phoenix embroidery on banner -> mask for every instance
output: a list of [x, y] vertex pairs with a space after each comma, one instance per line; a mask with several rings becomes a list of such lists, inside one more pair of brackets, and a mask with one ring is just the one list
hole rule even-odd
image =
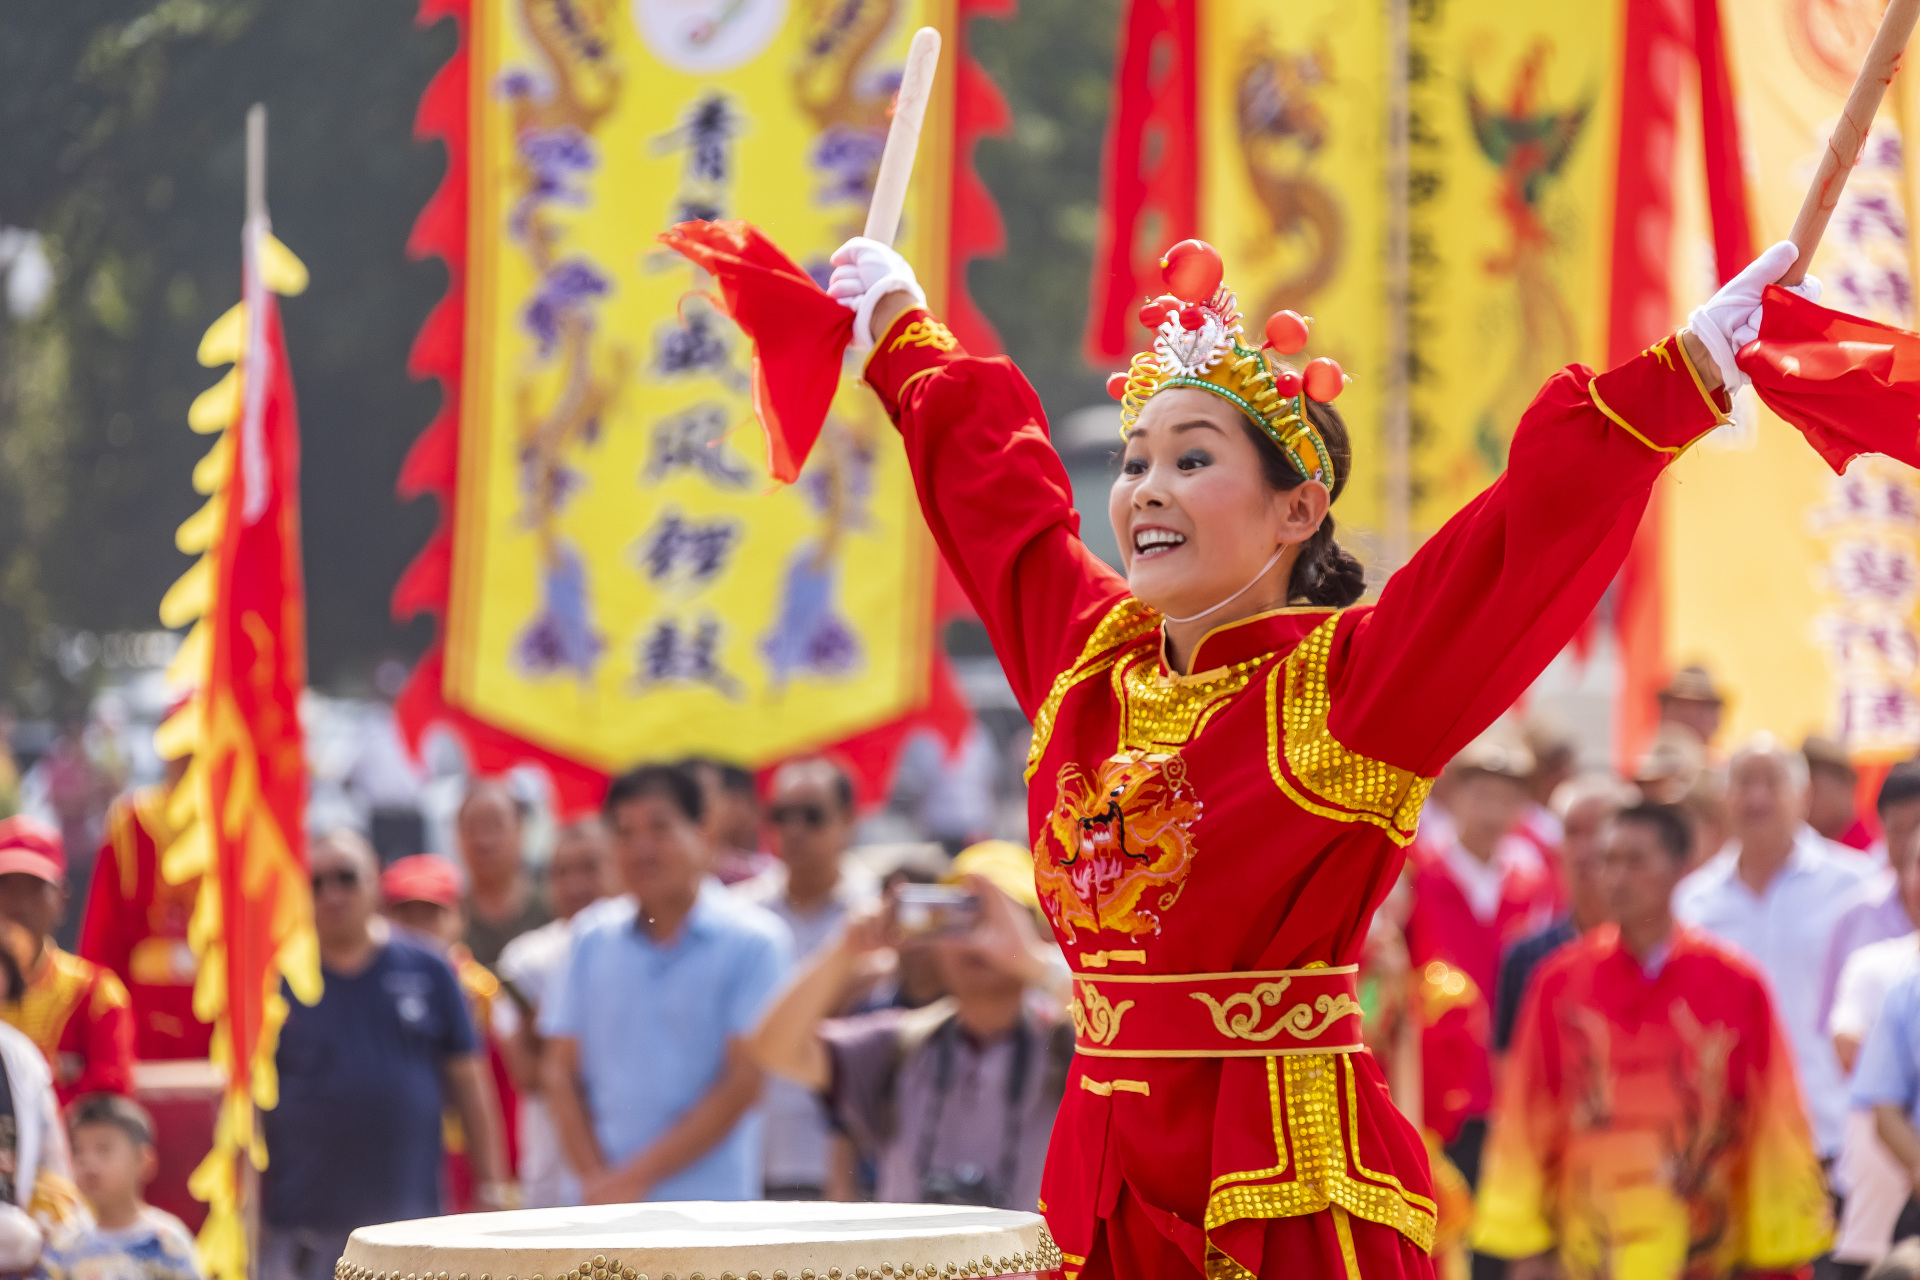
[[1075, 762], [1062, 766], [1058, 781], [1059, 799], [1048, 823], [1052, 839], [1036, 862], [1036, 885], [1051, 919], [1070, 944], [1081, 931], [1142, 935], [1160, 932], [1162, 914], [1177, 901], [1197, 851], [1191, 829], [1203, 809], [1188, 780], [1185, 761], [1179, 756], [1128, 750], [1099, 763], [1090, 779]]

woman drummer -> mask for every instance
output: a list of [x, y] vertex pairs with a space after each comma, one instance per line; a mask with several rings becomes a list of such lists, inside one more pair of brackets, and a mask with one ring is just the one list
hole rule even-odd
[[1030, 820], [1040, 898], [1074, 971], [1076, 1059], [1050, 1152], [1040, 1204], [1072, 1277], [1428, 1276], [1435, 1216], [1425, 1151], [1360, 1042], [1354, 966], [1372, 913], [1397, 877], [1434, 775], [1515, 700], [1588, 617], [1625, 556], [1654, 481], [1669, 462], [1726, 418], [1734, 352], [1756, 324], [1759, 295], [1797, 256], [1778, 244], [1671, 335], [1609, 373], [1572, 365], [1551, 377], [1515, 430], [1506, 472], [1432, 537], [1367, 607], [1360, 565], [1336, 543], [1331, 508], [1352, 473], [1350, 437], [1331, 403], [1343, 379], [1330, 360], [1296, 371], [1265, 347], [1298, 352], [1308, 334], [1288, 312], [1249, 339], [1210, 246], [1184, 241], [1164, 262], [1172, 294], [1142, 309], [1155, 345], [1118, 376], [1125, 446], [1108, 506], [1126, 575], [1115, 574], [1081, 544], [1068, 476], [1050, 445], [1039, 399], [1008, 360], [971, 358], [930, 313], [904, 259], [864, 238], [838, 251], [829, 292], [856, 312], [855, 343], [874, 342], [865, 375], [901, 429], [928, 525], [980, 614], [1035, 734], [1028, 763]]

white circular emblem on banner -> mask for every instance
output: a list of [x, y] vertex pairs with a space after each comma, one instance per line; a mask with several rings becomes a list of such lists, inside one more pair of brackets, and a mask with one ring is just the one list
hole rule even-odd
[[663, 62], [682, 73], [724, 73], [746, 64], [763, 52], [782, 28], [787, 14], [787, 0], [633, 0], [636, 23], [649, 49]]

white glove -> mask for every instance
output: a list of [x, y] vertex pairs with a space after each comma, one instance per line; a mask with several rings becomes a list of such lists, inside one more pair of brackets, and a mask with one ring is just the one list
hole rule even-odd
[[[1765, 286], [1777, 282], [1796, 262], [1799, 250], [1792, 242], [1783, 240], [1768, 248], [1688, 317], [1687, 328], [1705, 346], [1717, 365], [1729, 397], [1748, 384], [1750, 380], [1739, 369], [1735, 360], [1739, 349], [1757, 338], [1761, 317], [1761, 299]], [[1791, 292], [1816, 303], [1823, 291], [1819, 280], [1809, 274], [1800, 285], [1788, 286]]]
[[833, 268], [827, 290], [834, 299], [855, 312], [853, 347], [854, 351], [865, 351], [873, 347], [876, 337], [870, 330], [873, 313], [880, 300], [890, 293], [901, 292], [909, 294], [917, 306], [925, 306], [926, 297], [907, 261], [890, 247], [865, 237], [853, 237], [834, 252], [830, 259]]

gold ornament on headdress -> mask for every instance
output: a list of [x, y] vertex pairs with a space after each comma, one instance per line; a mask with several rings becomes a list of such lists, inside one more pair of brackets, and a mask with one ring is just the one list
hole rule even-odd
[[[1246, 347], [1235, 295], [1222, 284], [1218, 253], [1203, 242], [1188, 240], [1173, 247], [1161, 264], [1173, 293], [1146, 303], [1139, 319], [1156, 333], [1152, 348], [1135, 356], [1128, 372], [1111, 377], [1108, 390], [1121, 401], [1123, 434], [1133, 428], [1151, 396], [1172, 388], [1193, 387], [1223, 398], [1249, 416], [1277, 445], [1299, 475], [1334, 488], [1338, 479], [1331, 452], [1306, 413], [1307, 396], [1326, 403], [1338, 395], [1346, 380], [1337, 363], [1325, 357], [1311, 361], [1305, 374], [1268, 357], [1265, 349]], [[1291, 355], [1305, 347], [1307, 321], [1291, 311], [1282, 311], [1266, 325], [1269, 344]]]

